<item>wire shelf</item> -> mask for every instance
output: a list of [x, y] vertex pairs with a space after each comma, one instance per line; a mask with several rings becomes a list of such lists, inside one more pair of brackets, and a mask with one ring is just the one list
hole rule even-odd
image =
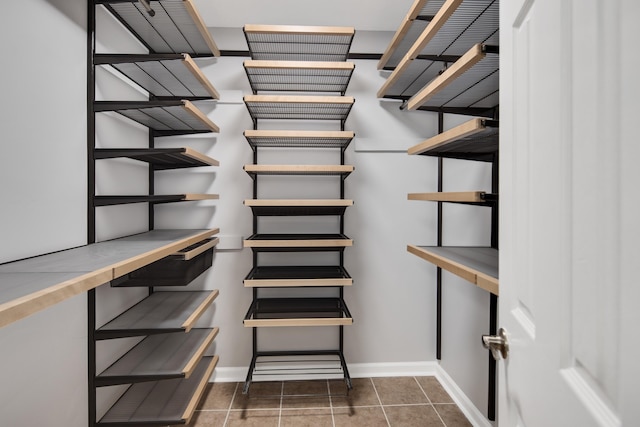
[[254, 149], [261, 147], [309, 148], [338, 148], [345, 149], [351, 142], [355, 136], [354, 131], [305, 131], [271, 130], [245, 130], [244, 135], [250, 145]]
[[347, 62], [289, 61], [272, 61], [250, 60], [244, 62], [244, 67], [254, 94], [260, 91], [322, 92], [338, 92], [344, 95], [346, 91], [355, 67], [353, 63]]
[[341, 96], [290, 96], [268, 95], [246, 95], [244, 99], [245, 104], [253, 120], [274, 119], [280, 119], [284, 120], [289, 119], [296, 120], [300, 119], [309, 120], [336, 120], [345, 121], [348, 116], [355, 101], [353, 97]]

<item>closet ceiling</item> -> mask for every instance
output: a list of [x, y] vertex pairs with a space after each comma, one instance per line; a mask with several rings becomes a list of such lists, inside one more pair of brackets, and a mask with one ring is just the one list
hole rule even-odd
[[299, 0], [217, 0], [194, 0], [195, 4], [208, 27], [242, 27], [246, 24], [293, 25], [346, 26], [355, 27], [356, 31], [395, 31], [412, 4], [414, 0], [323, 0], [319, 1]]

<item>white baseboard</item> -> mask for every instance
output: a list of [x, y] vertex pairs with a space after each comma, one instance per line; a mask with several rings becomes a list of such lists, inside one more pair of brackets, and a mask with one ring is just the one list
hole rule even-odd
[[490, 422], [464, 393], [455, 382], [439, 364], [436, 370], [435, 376], [449, 394], [460, 409], [469, 420], [474, 427], [494, 427], [494, 423]]
[[[494, 427], [494, 423], [488, 421], [482, 413], [471, 401], [458, 386], [455, 382], [437, 362], [408, 362], [404, 363], [352, 363], [348, 365], [350, 376], [354, 378], [379, 377], [408, 376], [435, 376], [472, 424], [476, 427]], [[210, 382], [244, 382], [247, 374], [247, 367], [216, 367]]]

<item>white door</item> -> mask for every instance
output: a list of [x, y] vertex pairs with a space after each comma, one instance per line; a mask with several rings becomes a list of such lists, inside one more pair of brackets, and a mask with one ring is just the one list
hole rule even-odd
[[639, 230], [640, 166], [640, 45], [640, 2], [636, 0], [503, 0], [501, 4], [500, 173], [500, 282], [499, 325], [508, 332], [510, 351], [506, 360], [499, 362], [499, 426], [539, 427], [640, 426], [640, 234]]

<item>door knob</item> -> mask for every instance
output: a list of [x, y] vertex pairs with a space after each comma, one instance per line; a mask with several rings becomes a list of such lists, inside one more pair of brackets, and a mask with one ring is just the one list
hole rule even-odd
[[502, 328], [500, 328], [497, 335], [483, 335], [482, 338], [483, 347], [490, 350], [494, 359], [498, 361], [498, 360], [507, 358], [509, 350], [509, 348], [506, 331]]

